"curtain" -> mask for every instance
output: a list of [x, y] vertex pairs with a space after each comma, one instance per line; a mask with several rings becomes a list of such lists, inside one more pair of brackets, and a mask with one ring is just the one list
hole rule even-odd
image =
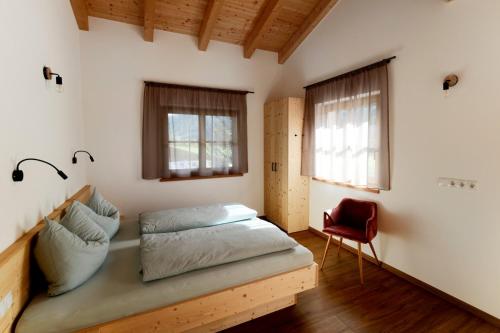
[[303, 134], [302, 175], [318, 178], [351, 185], [386, 190], [390, 190], [389, 150], [388, 77], [387, 60], [370, 66], [306, 88], [306, 99]]
[[246, 93], [244, 92], [146, 82], [144, 90], [143, 111], [142, 173], [144, 179], [222, 175], [248, 172], [247, 147], [247, 120]]

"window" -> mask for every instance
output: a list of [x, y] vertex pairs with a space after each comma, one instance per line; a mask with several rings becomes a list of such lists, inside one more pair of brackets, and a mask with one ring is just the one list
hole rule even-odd
[[375, 91], [369, 94], [363, 94], [317, 104], [315, 108], [316, 128], [315, 139], [316, 177], [318, 178], [351, 185], [368, 187], [368, 185], [376, 183], [376, 164], [378, 149], [373, 143], [373, 138], [377, 136], [377, 119], [380, 91]]
[[143, 178], [170, 180], [220, 176], [239, 175], [248, 172], [246, 121], [246, 93], [215, 89], [191, 87], [154, 83], [146, 83], [144, 96], [143, 119]]
[[237, 156], [237, 143], [232, 140], [237, 138], [236, 116], [218, 115], [204, 112], [199, 115], [176, 113], [173, 111], [168, 113], [167, 123], [168, 129], [168, 146], [169, 166], [170, 172], [174, 172], [179, 176], [188, 174], [197, 176], [234, 173], [235, 162], [233, 158]]
[[312, 87], [306, 90], [306, 112], [304, 124], [304, 131], [302, 165], [302, 173], [319, 179], [358, 187], [389, 190], [389, 177], [388, 109], [387, 104], [388, 93], [387, 84], [387, 62], [340, 77]]

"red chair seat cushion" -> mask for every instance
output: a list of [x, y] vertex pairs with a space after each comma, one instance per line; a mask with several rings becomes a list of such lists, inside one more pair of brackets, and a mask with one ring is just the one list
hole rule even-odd
[[323, 229], [323, 232], [352, 240], [358, 241], [364, 243], [368, 243], [369, 241], [366, 236], [366, 231], [361, 229], [354, 228], [350, 226], [340, 225], [333, 225]]

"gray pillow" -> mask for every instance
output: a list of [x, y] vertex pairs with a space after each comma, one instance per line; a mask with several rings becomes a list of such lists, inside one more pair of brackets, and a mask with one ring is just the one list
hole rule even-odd
[[120, 224], [119, 218], [119, 214], [117, 214], [118, 218], [109, 217], [97, 214], [94, 210], [78, 201], [76, 201], [72, 204], [76, 206], [91, 219], [104, 230], [110, 239], [116, 234], [119, 228]]
[[87, 206], [91, 208], [94, 212], [100, 215], [110, 217], [119, 220], [119, 212], [117, 208], [109, 202], [103, 198], [101, 194], [97, 192], [95, 188], [94, 188], [93, 192], [87, 204]]
[[71, 205], [62, 220], [58, 223], [45, 218], [45, 226], [40, 232], [34, 251], [35, 258], [48, 283], [48, 296], [56, 296], [76, 288], [89, 279], [102, 265], [108, 252], [109, 244], [109, 239], [106, 233], [94, 222], [76, 205]]

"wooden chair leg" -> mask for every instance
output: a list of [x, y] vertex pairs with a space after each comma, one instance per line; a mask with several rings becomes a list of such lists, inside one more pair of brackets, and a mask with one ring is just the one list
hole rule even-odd
[[362, 285], [364, 284], [363, 271], [362, 261], [362, 257], [361, 242], [358, 242], [358, 264], [359, 268], [360, 280]]
[[337, 254], [339, 258], [340, 256], [340, 252], [342, 245], [343, 239], [341, 236], [340, 239], [338, 247], [338, 252]]
[[379, 261], [374, 248], [371, 242], [369, 242], [370, 247], [375, 259], [378, 266], [381, 266], [381, 263]]
[[320, 270], [324, 269], [323, 268], [326, 257], [329, 247], [332, 237], [332, 235], [329, 235], [329, 238], [328, 238], [324, 252], [323, 258], [321, 263]]

